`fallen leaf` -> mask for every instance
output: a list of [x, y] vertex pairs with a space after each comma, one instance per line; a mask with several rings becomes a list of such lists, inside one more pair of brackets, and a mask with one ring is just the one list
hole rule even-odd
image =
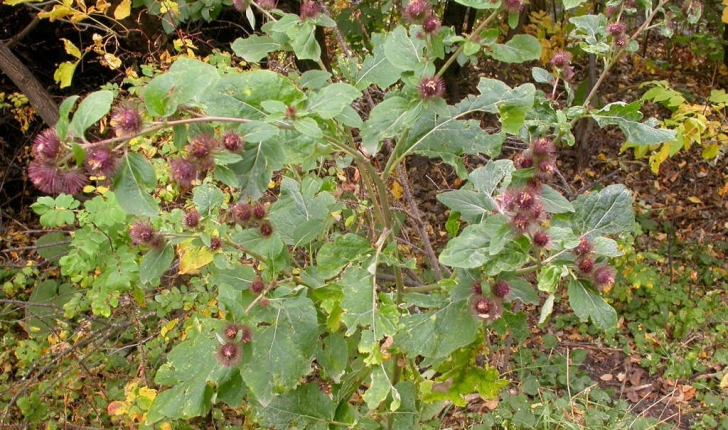
[[721, 378], [720, 387], [722, 389], [728, 389], [728, 370], [724, 375], [722, 379]]
[[690, 196], [689, 198], [688, 196], [688, 200], [693, 203], [697, 204], [701, 204], [703, 203], [698, 197], [694, 196]]
[[604, 374], [600, 376], [599, 379], [606, 382], [611, 381], [614, 379], [614, 375], [610, 374]]

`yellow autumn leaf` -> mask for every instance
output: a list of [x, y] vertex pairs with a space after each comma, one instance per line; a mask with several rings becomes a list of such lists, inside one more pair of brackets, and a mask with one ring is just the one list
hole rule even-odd
[[214, 256], [211, 250], [205, 247], [203, 248], [192, 245], [191, 240], [188, 240], [178, 245], [178, 251], [181, 255], [180, 262], [180, 274], [194, 273], [200, 269], [213, 261]]
[[54, 74], [54, 80], [58, 83], [60, 88], [65, 88], [71, 85], [71, 83], [78, 61], [73, 63], [69, 62], [64, 62], [60, 64]]
[[121, 65], [122, 64], [120, 59], [113, 54], [109, 53], [105, 53], [104, 55], [104, 59], [110, 69], [114, 70], [118, 69]]
[[713, 159], [719, 155], [720, 153], [720, 148], [721, 148], [719, 144], [711, 144], [703, 146], [702, 155], [703, 159]]
[[74, 43], [67, 39], [63, 38], [59, 39], [62, 40], [64, 44], [64, 48], [66, 52], [70, 55], [74, 56], [75, 58], [80, 59], [82, 55], [80, 50]]
[[391, 189], [392, 195], [397, 199], [401, 199], [404, 191], [402, 185], [396, 180], [392, 182]]
[[[728, 23], [728, 7], [727, 7], [725, 8], [724, 8], [722, 16], [722, 22], [724, 23]], [[725, 0], [724, 2], [724, 6], [726, 4]]]
[[689, 201], [695, 204], [700, 204], [704, 203], [697, 197], [695, 196], [691, 196], [687, 198]]
[[721, 378], [720, 387], [722, 389], [728, 389], [728, 370], [724, 375], [722, 379]]
[[669, 157], [670, 149], [669, 145], [663, 145], [660, 151], [653, 153], [650, 157], [649, 162], [652, 172], [656, 174], [659, 173], [659, 169], [661, 164]]
[[126, 18], [130, 15], [131, 9], [131, 0], [122, 0], [122, 2], [118, 5], [114, 11], [114, 19], [120, 20]]
[[44, 11], [37, 14], [38, 18], [48, 18], [52, 23], [56, 19], [63, 18], [67, 16], [76, 14], [78, 12], [73, 9], [67, 6], [61, 5], [55, 5], [52, 10], [46, 12]]

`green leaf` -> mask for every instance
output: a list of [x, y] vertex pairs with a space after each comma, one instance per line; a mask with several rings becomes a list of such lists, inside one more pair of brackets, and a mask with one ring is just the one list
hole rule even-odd
[[321, 48], [315, 37], [316, 27], [311, 21], [301, 21], [287, 28], [286, 35], [290, 38], [289, 42], [295, 54], [298, 59], [307, 60], [319, 61], [321, 57]]
[[181, 58], [174, 63], [167, 72], [154, 78], [147, 86], [144, 92], [144, 100], [147, 111], [154, 116], [165, 117], [175, 113], [180, 105], [200, 102], [219, 79], [219, 75], [215, 67], [197, 60], [186, 58]]
[[293, 428], [298, 429], [329, 430], [329, 423], [334, 417], [335, 406], [331, 398], [321, 391], [317, 384], [304, 384], [294, 390], [277, 396], [265, 407], [255, 409], [255, 415], [260, 424], [266, 428], [287, 429]]
[[114, 191], [119, 204], [127, 213], [135, 215], [155, 216], [160, 211], [157, 202], [146, 191], [146, 189], [155, 187], [157, 183], [154, 169], [150, 162], [142, 155], [137, 153], [126, 153], [121, 161], [119, 170], [113, 181]]
[[[516, 170], [511, 160], [491, 160], [485, 166], [475, 169], [469, 175], [469, 180], [473, 185], [475, 190], [486, 195], [491, 196], [495, 193], [502, 194], [510, 184], [512, 179], [512, 173]], [[494, 208], [495, 206], [495, 200], [491, 199]]]
[[252, 316], [258, 318], [264, 325], [258, 327], [252, 339], [252, 353], [249, 364], [244, 367], [242, 374], [244, 380], [261, 405], [268, 406], [280, 393], [294, 388], [299, 385], [301, 378], [311, 372], [311, 364], [318, 340], [318, 324], [316, 311], [311, 300], [304, 296], [271, 299], [267, 308], [255, 307]]
[[103, 90], [92, 93], [82, 100], [75, 112], [69, 126], [69, 132], [78, 137], [84, 136], [85, 131], [92, 125], [101, 119], [109, 112], [113, 98], [113, 94], [111, 91]]
[[38, 253], [47, 260], [57, 263], [60, 258], [68, 253], [70, 246], [71, 238], [63, 232], [50, 232], [38, 238], [35, 243]]
[[219, 208], [222, 204], [224, 200], [224, 195], [222, 191], [214, 185], [206, 183], [195, 188], [193, 196], [193, 201], [196, 205], [200, 214], [204, 216], [208, 216], [211, 215], [213, 210]]
[[500, 2], [494, 2], [491, 0], [455, 0], [455, 2], [475, 9], [495, 9], [500, 7]]
[[[325, 230], [326, 225], [325, 221], [329, 215], [329, 208], [337, 202], [329, 192], [319, 192], [323, 181], [317, 178], [306, 177], [301, 184], [290, 178], [284, 177], [281, 183], [281, 196], [270, 208], [269, 218], [275, 229], [288, 245], [300, 246], [309, 243], [301, 240], [305, 238], [309, 241]], [[307, 221], [311, 221], [308, 225], [312, 235], [299, 236], [297, 241], [295, 237], [297, 229]]]
[[388, 34], [384, 43], [384, 52], [388, 61], [395, 67], [407, 71], [413, 71], [422, 68], [425, 61], [423, 54], [426, 43], [425, 39], [415, 36], [409, 36], [404, 27], [398, 25], [392, 32]]
[[358, 89], [362, 90], [372, 84], [376, 85], [382, 89], [386, 89], [399, 80], [401, 74], [401, 70], [393, 66], [391, 62], [387, 59], [384, 47], [385, 37], [382, 33], [374, 33], [372, 36], [372, 45], [374, 46], [373, 55], [367, 55], [362, 63], [360, 68], [357, 69], [355, 78], [352, 81], [354, 86]]
[[576, 315], [584, 322], [590, 318], [599, 328], [605, 331], [615, 327], [617, 322], [617, 314], [613, 307], [606, 303], [600, 295], [587, 286], [586, 282], [582, 280], [573, 280], [569, 282], [568, 291], [570, 305]]
[[488, 217], [482, 224], [469, 225], [465, 228], [460, 235], [450, 240], [445, 248], [440, 255], [440, 261], [444, 264], [451, 267], [466, 268], [476, 268], [481, 266], [493, 258], [490, 247], [492, 239], [497, 237], [501, 228], [508, 225], [507, 217], [500, 215]]
[[547, 185], [542, 185], [541, 200], [546, 211], [553, 214], [574, 212], [575, 210], [571, 203], [557, 191]]
[[508, 281], [511, 288], [511, 296], [513, 299], [517, 299], [526, 304], [539, 305], [539, 297], [537, 292], [529, 282], [521, 278], [515, 278]]
[[[220, 78], [215, 86], [210, 88], [203, 96], [203, 102], [207, 107], [207, 113], [211, 116], [220, 116], [242, 118], [253, 120], [265, 120], [269, 115], [262, 107], [261, 102], [269, 100], [276, 100], [283, 103], [287, 106], [294, 106], [304, 99], [303, 93], [287, 78], [280, 74], [266, 70], [258, 70], [246, 72], [229, 74]], [[250, 141], [247, 136], [245, 141]]]
[[81, 62], [79, 60], [72, 62], [66, 61], [60, 64], [54, 74], [54, 78], [55, 82], [59, 84], [59, 88], [65, 88], [70, 86], [77, 66]]
[[490, 55], [496, 60], [507, 63], [520, 63], [539, 59], [541, 55], [541, 46], [539, 41], [534, 36], [526, 34], [520, 34], [515, 36], [505, 44], [495, 44], [490, 46]]
[[448, 303], [445, 307], [418, 314], [406, 315], [401, 318], [402, 327], [395, 337], [395, 344], [411, 357], [419, 356], [436, 359], [446, 357], [459, 348], [469, 345], [476, 339], [480, 322], [471, 315], [467, 298]]
[[318, 114], [323, 119], [330, 119], [342, 112], [345, 107], [350, 105], [355, 100], [361, 96], [361, 92], [351, 85], [344, 83], [335, 83], [325, 87], [314, 95], [310, 96], [306, 108], [309, 110]]
[[631, 194], [623, 184], [609, 186], [597, 192], [579, 196], [574, 203], [576, 210], [574, 218], [579, 230], [583, 235], [596, 236], [632, 231], [634, 227], [634, 217]]
[[154, 423], [165, 418], [178, 419], [187, 419], [207, 414], [211, 407], [215, 391], [215, 386], [221, 383], [230, 374], [231, 370], [219, 364], [213, 357], [220, 345], [210, 332], [219, 327], [209, 320], [194, 320], [192, 327], [187, 334], [188, 338], [175, 346], [167, 356], [167, 362], [160, 367], [155, 377], [155, 383], [163, 385], [173, 385], [173, 387], [160, 393], [155, 398], [147, 415], [147, 423]]
[[452, 210], [460, 212], [464, 220], [470, 223], [478, 223], [482, 220], [484, 215], [490, 213], [494, 207], [493, 199], [487, 195], [473, 191], [465, 190], [456, 190], [437, 195], [437, 200]]
[[[342, 278], [341, 283], [344, 288], [345, 295], [340, 307], [345, 311], [342, 319], [348, 328], [345, 335], [350, 336], [356, 332], [358, 327], [370, 329], [368, 339], [363, 335], [362, 343], [370, 342], [375, 343], [386, 336], [392, 335], [397, 331], [396, 323], [383, 308], [385, 305], [376, 300], [376, 290], [373, 275], [363, 268], [354, 266], [348, 269]], [[360, 352], [372, 352], [363, 350], [360, 343]]]
[[373, 253], [374, 249], [368, 241], [364, 237], [351, 233], [347, 233], [346, 235], [337, 237], [334, 241], [323, 244], [317, 255], [318, 273], [321, 278], [328, 279], [338, 274], [346, 265], [359, 260]]
[[550, 294], [545, 301], [541, 308], [538, 324], [542, 324], [546, 321], [553, 311], [554, 301], [555, 303], [555, 298], [554, 294]]
[[568, 10], [578, 6], [585, 2], [587, 0], [563, 0], [564, 10]]
[[266, 36], [251, 35], [245, 38], [239, 38], [234, 41], [231, 46], [234, 53], [248, 62], [256, 63], [267, 56], [270, 52], [281, 50], [283, 46], [271, 37]]
[[364, 127], [361, 131], [362, 139], [362, 143], [367, 152], [371, 154], [377, 153], [381, 145], [382, 139], [395, 136], [402, 130], [411, 124], [416, 117], [417, 112], [412, 110], [413, 106], [410, 100], [400, 97], [395, 96], [387, 99], [380, 103], [372, 109], [368, 120], [364, 123]]
[[639, 110], [641, 103], [639, 102], [628, 104], [621, 102], [614, 102], [595, 112], [591, 112], [591, 115], [598, 124], [602, 128], [608, 125], [617, 125], [624, 132], [627, 143], [651, 146], [666, 142], [671, 142], [676, 140], [676, 130], [657, 129], [658, 124], [656, 120], [652, 118], [642, 123], [639, 122], [643, 116]]
[[256, 144], [248, 144], [240, 162], [232, 164], [228, 166], [237, 177], [240, 189], [240, 200], [248, 198], [254, 201], [259, 199], [268, 187], [273, 171], [282, 168], [283, 164], [283, 156], [282, 149], [278, 143], [270, 140]]
[[171, 265], [174, 260], [175, 255], [173, 246], [168, 244], [161, 249], [152, 249], [145, 254], [141, 261], [139, 269], [139, 278], [140, 282], [147, 284], [163, 275]]
[[57, 133], [61, 140], [64, 140], [68, 131], [69, 123], [69, 117], [70, 111], [74, 108], [76, 101], [81, 97], [77, 96], [72, 96], [67, 98], [63, 101], [59, 107], [59, 119], [56, 125], [56, 129]]
[[[55, 280], [44, 280], [46, 281], [36, 283], [33, 287], [32, 292], [28, 300], [29, 304], [25, 308], [25, 312], [28, 324], [27, 328], [31, 336], [44, 336], [51, 332], [55, 329], [58, 309], [62, 309], [64, 304], [68, 302], [72, 298], [75, 293], [73, 286], [67, 282], [62, 284]], [[36, 304], [39, 306], [32, 306]]]
[[538, 284], [537, 285], [538, 290], [553, 294], [557, 288], [560, 280], [565, 273], [561, 266], [550, 265], [541, 269], [538, 274], [537, 277]]
[[345, 374], [348, 364], [349, 358], [347, 342], [342, 333], [330, 333], [319, 345], [316, 355], [316, 361], [322, 368], [324, 379], [331, 380], [335, 383], [340, 383], [340, 379]]

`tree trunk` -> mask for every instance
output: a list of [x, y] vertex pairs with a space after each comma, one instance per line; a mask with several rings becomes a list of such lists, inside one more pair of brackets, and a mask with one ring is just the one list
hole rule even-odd
[[24, 64], [20, 61], [4, 43], [0, 41], [0, 71], [6, 74], [27, 98], [46, 124], [53, 127], [59, 119], [58, 108], [47, 91]]

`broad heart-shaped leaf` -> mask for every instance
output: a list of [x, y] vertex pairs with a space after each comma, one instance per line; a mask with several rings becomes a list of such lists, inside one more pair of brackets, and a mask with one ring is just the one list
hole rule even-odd
[[181, 105], [193, 102], [199, 102], [208, 91], [208, 89], [213, 87], [219, 78], [218, 70], [213, 66], [194, 59], [183, 58], [176, 61], [167, 72], [154, 78], [147, 86], [144, 92], [144, 100], [147, 111], [153, 116], [166, 117], [176, 112], [177, 108]]
[[481, 266], [495, 257], [500, 250], [495, 249], [491, 250], [491, 241], [496, 240], [501, 240], [504, 234], [503, 230], [508, 224], [507, 218], [502, 215], [495, 215], [487, 218], [483, 223], [468, 226], [462, 231], [460, 235], [450, 240], [440, 255], [439, 260], [447, 266], [467, 269], [480, 267]]
[[574, 212], [575, 210], [570, 202], [556, 190], [547, 185], [542, 185], [541, 200], [546, 211], [553, 214], [562, 213]]
[[242, 374], [244, 380], [260, 404], [266, 407], [282, 392], [292, 389], [299, 385], [301, 378], [311, 372], [311, 364], [318, 340], [318, 324], [316, 311], [311, 300], [303, 294], [295, 297], [274, 298], [270, 300], [267, 308], [255, 307], [250, 316], [259, 320], [263, 325], [259, 325], [252, 340], [252, 355], [248, 365], [244, 366]]
[[386, 56], [384, 47], [385, 35], [375, 32], [372, 36], [373, 56], [367, 55], [362, 63], [360, 68], [356, 71], [356, 75], [353, 80], [353, 85], [358, 89], [362, 90], [372, 84], [378, 85], [381, 89], [386, 89], [398, 81], [402, 71], [392, 65]]
[[69, 126], [68, 131], [77, 137], [84, 136], [85, 131], [92, 125], [101, 119], [109, 112], [113, 99], [113, 95], [112, 91], [103, 90], [92, 93], [82, 100], [75, 112]]
[[361, 131], [362, 141], [364, 148], [371, 154], [378, 153], [382, 139], [394, 136], [413, 122], [420, 110], [418, 105], [414, 105], [411, 101], [401, 97], [395, 96], [386, 99], [373, 108], [368, 119], [365, 123]]
[[[358, 327], [369, 328], [371, 337], [368, 341], [377, 342], [385, 336], [391, 335], [396, 332], [396, 321], [392, 320], [386, 312], [382, 312], [379, 302], [376, 297], [375, 278], [370, 272], [357, 266], [348, 268], [341, 280], [345, 295], [340, 307], [345, 311], [342, 319], [347, 327], [347, 336], [354, 334]], [[367, 262], [371, 262], [372, 257], [363, 263], [367, 267]]]
[[155, 279], [159, 278], [170, 266], [174, 259], [174, 248], [169, 244], [160, 249], [153, 249], [147, 252], [142, 259], [139, 270], [139, 280], [143, 283], [149, 283]]
[[317, 255], [317, 263], [318, 275], [323, 279], [328, 279], [338, 274], [347, 265], [373, 253], [374, 249], [366, 238], [352, 233], [348, 233], [345, 235], [337, 237], [334, 241], [323, 244]]
[[323, 119], [330, 119], [342, 112], [345, 107], [350, 105], [355, 100], [361, 96], [361, 92], [351, 85], [344, 83], [335, 83], [325, 87], [321, 90], [314, 94], [309, 96], [306, 109], [317, 114]]
[[209, 412], [214, 397], [215, 387], [224, 381], [234, 371], [219, 364], [215, 359], [215, 354], [220, 345], [211, 332], [220, 328], [218, 323], [210, 320], [194, 320], [192, 329], [188, 331], [187, 338], [172, 349], [167, 356], [167, 362], [160, 367], [155, 377], [155, 384], [174, 386], [158, 394], [155, 398], [147, 417], [147, 423], [153, 423], [165, 418], [178, 419], [185, 419], [204, 415]]
[[268, 70], [258, 70], [247, 72], [233, 72], [220, 78], [216, 85], [208, 90], [203, 97], [203, 102], [206, 106], [207, 113], [212, 116], [221, 116], [259, 120], [265, 119], [268, 115], [261, 105], [262, 101], [273, 100], [279, 101], [288, 106], [296, 105], [305, 98], [303, 93], [286, 77]]
[[539, 41], [534, 36], [526, 34], [520, 34], [515, 36], [505, 44], [494, 44], [490, 46], [490, 55], [496, 60], [507, 63], [520, 63], [539, 59], [541, 55], [541, 46]]
[[275, 51], [280, 50], [284, 47], [270, 36], [264, 36], [252, 35], [245, 38], [239, 38], [234, 41], [231, 46], [234, 53], [248, 62], [255, 63], [259, 62], [261, 59], [266, 58], [269, 53]]
[[241, 292], [247, 290], [257, 276], [256, 272], [251, 266], [245, 265], [234, 265], [232, 268], [224, 269], [212, 265], [208, 267], [211, 274], [210, 282], [218, 287], [218, 301], [225, 311], [233, 316], [233, 320], [240, 320], [244, 317], [245, 307], [250, 303], [243, 301]]
[[656, 128], [658, 124], [656, 120], [652, 118], [643, 123], [639, 122], [643, 116], [639, 110], [641, 103], [637, 102], [626, 104], [622, 102], [614, 102], [595, 112], [591, 112], [591, 115], [600, 127], [611, 125], [617, 125], [624, 132], [627, 143], [652, 146], [665, 142], [671, 142], [676, 140], [676, 131]]
[[261, 143], [250, 143], [247, 145], [241, 161], [228, 166], [237, 178], [240, 189], [240, 196], [242, 200], [248, 198], [254, 201], [259, 199], [266, 190], [273, 171], [282, 168], [284, 159], [282, 149], [279, 143], [273, 140], [269, 140]]
[[67, 98], [63, 101], [59, 107], [59, 119], [55, 126], [58, 136], [63, 140], [64, 140], [68, 131], [69, 125], [69, 115], [71, 110], [75, 105], [76, 101], [81, 97], [78, 96], [72, 96]]
[[480, 126], [480, 122], [475, 120], [458, 120], [456, 115], [448, 118], [439, 116], [431, 112], [426, 112], [419, 117], [410, 131], [407, 140], [399, 142], [395, 149], [397, 157], [402, 158], [411, 153], [417, 153], [431, 157], [442, 157], [449, 162], [447, 155], [453, 155], [459, 158], [461, 155], [484, 154], [494, 156], [500, 153], [501, 144], [505, 139], [505, 135], [501, 133], [493, 135], [488, 134]]
[[475, 9], [494, 9], [500, 7], [500, 2], [494, 2], [491, 0], [455, 0], [455, 2]]
[[[475, 319], [469, 309], [467, 297], [462, 297], [457, 300], [451, 297], [451, 301], [442, 308], [428, 311], [423, 313], [403, 316], [400, 321], [403, 327], [395, 336], [395, 344], [411, 357], [421, 356], [426, 358], [435, 359], [447, 357], [457, 349], [468, 345], [474, 341], [478, 333], [480, 322]], [[468, 286], [459, 286], [458, 288], [471, 288]]]
[[590, 318], [602, 330], [606, 331], [615, 327], [617, 322], [617, 316], [616, 312], [612, 306], [605, 302], [603, 298], [596, 292], [592, 290], [585, 280], [570, 280], [568, 288], [569, 300], [571, 308], [581, 321], [586, 321]]
[[466, 222], [474, 224], [482, 221], [484, 215], [491, 212], [494, 207], [493, 199], [489, 196], [484, 194], [469, 190], [456, 190], [437, 195], [437, 200], [452, 210], [460, 212], [461, 216]]
[[317, 383], [309, 383], [298, 387], [294, 390], [277, 396], [265, 407], [255, 408], [255, 416], [257, 421], [266, 428], [287, 429], [294, 429], [329, 430], [329, 423], [333, 420], [335, 407], [331, 398], [320, 390]]
[[566, 10], [571, 9], [580, 5], [586, 1], [587, 0], [563, 0], [564, 9]]
[[397, 26], [392, 32], [388, 34], [384, 43], [384, 52], [387, 59], [396, 68], [406, 71], [413, 71], [419, 69], [425, 61], [423, 54], [424, 49], [426, 45], [424, 38], [420, 38], [415, 35], [408, 35], [406, 29], [401, 26]]
[[223, 193], [220, 189], [209, 183], [205, 183], [195, 188], [193, 195], [193, 201], [197, 206], [199, 212], [205, 216], [209, 216], [212, 210], [219, 207], [223, 203], [224, 199]]
[[137, 153], [127, 153], [122, 158], [118, 172], [113, 181], [114, 191], [118, 202], [122, 209], [130, 214], [137, 215], [154, 216], [158, 214], [159, 210], [158, 204], [146, 191], [146, 189], [155, 187], [157, 183], [154, 169], [150, 162], [141, 154]]
[[577, 227], [582, 234], [591, 236], [591, 237], [632, 231], [634, 227], [634, 217], [632, 201], [632, 195], [623, 184], [609, 186], [597, 192], [593, 192], [587, 195], [580, 195], [574, 203], [576, 210], [574, 218]]
[[[485, 195], [492, 196], [498, 189], [498, 194], [502, 194], [510, 184], [512, 179], [512, 174], [515, 170], [512, 160], [491, 160], [484, 166], [473, 170], [469, 175], [469, 179], [475, 190]], [[495, 201], [492, 201], [493, 206], [495, 207]]]
[[477, 87], [480, 95], [476, 96], [470, 95], [454, 107], [458, 117], [470, 114], [477, 111], [499, 114], [503, 111], [507, 111], [509, 115], [513, 116], [519, 111], [527, 113], [532, 109], [536, 92], [534, 84], [526, 84], [513, 88], [511, 88], [501, 81], [487, 78], [481, 78]]
[[[281, 196], [270, 208], [269, 218], [275, 229], [281, 236], [287, 245], [304, 245], [321, 233], [326, 226], [324, 221], [329, 215], [330, 209], [336, 202], [335, 198], [327, 192], [320, 192], [323, 180], [312, 177], [306, 177], [301, 184], [290, 178], [284, 177], [281, 184]], [[308, 226], [313, 232], [313, 237], [309, 235], [302, 236], [308, 241], [296, 240], [296, 232], [299, 226], [308, 221], [312, 221]]]
[[315, 36], [316, 25], [308, 20], [304, 21], [298, 21], [287, 27], [285, 32], [289, 39], [289, 43], [297, 58], [304, 60], [311, 60], [318, 61], [321, 57], [321, 48]]

